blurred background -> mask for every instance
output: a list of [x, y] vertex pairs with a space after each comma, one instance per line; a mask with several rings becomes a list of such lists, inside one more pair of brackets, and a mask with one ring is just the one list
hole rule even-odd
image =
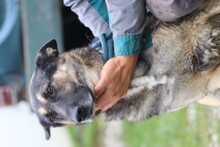
[[58, 42], [58, 47], [61, 52], [70, 50], [74, 48], [88, 45], [93, 37], [91, 31], [80, 23], [77, 16], [68, 8], [64, 7], [62, 1], [58, 0], [0, 0], [0, 146], [3, 147], [64, 147], [220, 147], [220, 112], [219, 108], [211, 108], [195, 104], [176, 112], [171, 113], [158, 117], [154, 117], [143, 122], [133, 123], [123, 121], [105, 122], [101, 116], [92, 123], [84, 126], [70, 126], [52, 129], [52, 135], [49, 141], [45, 141], [44, 133], [36, 117], [33, 113], [29, 104], [28, 90], [28, 86], [32, 72], [34, 67], [35, 57], [38, 50], [44, 43], [51, 39], [56, 39]]

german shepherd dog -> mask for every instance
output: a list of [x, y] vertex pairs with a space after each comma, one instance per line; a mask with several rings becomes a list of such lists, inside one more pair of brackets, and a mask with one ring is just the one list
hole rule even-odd
[[[110, 109], [104, 113], [106, 120], [118, 120], [139, 121], [144, 120], [153, 116], [177, 110], [197, 101], [201, 100], [206, 104], [211, 104], [218, 105], [220, 98], [220, 0], [206, 0], [201, 7], [192, 13], [175, 22], [166, 23], [157, 21], [153, 18], [149, 18], [149, 23], [147, 27], [151, 33], [153, 44], [151, 48], [144, 51], [139, 55], [139, 59], [128, 91], [126, 96]], [[52, 40], [47, 43], [40, 49], [36, 59], [36, 66], [29, 87], [31, 105], [45, 131], [47, 140], [50, 136], [50, 126], [54, 127], [72, 124], [83, 124], [91, 122], [95, 115], [95, 106], [96, 98], [93, 91], [93, 87], [98, 81], [100, 77], [100, 73], [103, 66], [102, 55], [99, 51], [86, 47], [59, 54], [57, 47], [56, 41]]]

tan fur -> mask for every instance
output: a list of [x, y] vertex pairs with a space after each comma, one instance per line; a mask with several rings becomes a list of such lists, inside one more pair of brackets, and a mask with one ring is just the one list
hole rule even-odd
[[208, 90], [213, 92], [214, 91], [218, 89], [220, 89], [220, 66], [218, 67], [211, 73], [211, 77], [208, 82], [207, 84], [207, 88]]
[[[69, 54], [67, 53], [62, 54], [60, 57], [59, 66], [58, 64], [58, 69], [54, 75], [54, 79], [59, 80], [57, 81], [62, 80], [66, 78], [66, 80], [74, 81], [75, 82], [80, 82], [76, 80], [78, 80], [85, 81], [91, 89], [92, 89], [99, 79], [98, 73], [101, 71], [102, 65], [98, 64], [97, 65], [94, 61], [94, 57], [89, 56], [90, 52], [85, 51], [85, 52], [80, 51], [82, 52], [75, 50], [77, 51], [70, 52]], [[79, 64], [80, 66], [80, 67], [72, 65], [71, 62], [75, 62]], [[86, 75], [83, 79], [80, 75], [80, 72], [81, 74]], [[102, 61], [101, 59], [96, 57], [99, 61], [99, 62], [103, 62]], [[95, 71], [92, 69], [94, 68], [98, 69]], [[75, 71], [78, 70], [77, 72]]]
[[40, 115], [44, 115], [48, 114], [48, 110], [42, 107], [41, 108], [40, 107], [38, 111]]
[[39, 101], [44, 104], [48, 103], [47, 102], [47, 100], [39, 93], [37, 93], [36, 96]]
[[209, 80], [207, 84], [207, 89], [210, 91], [207, 96], [206, 96], [202, 99], [198, 101], [199, 103], [210, 106], [220, 107], [220, 101], [219, 96], [215, 95], [215, 91], [218, 90], [220, 91], [220, 66], [214, 70], [212, 74], [210, 79]]
[[53, 55], [54, 51], [55, 52], [57, 51], [55, 50], [54, 49], [49, 47], [49, 48], [46, 49], [46, 53], [48, 57], [49, 56]]

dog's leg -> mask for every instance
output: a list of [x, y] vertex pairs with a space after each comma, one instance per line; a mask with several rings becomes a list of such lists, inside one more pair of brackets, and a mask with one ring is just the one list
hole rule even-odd
[[207, 96], [206, 96], [202, 99], [198, 101], [200, 103], [205, 105], [214, 106], [220, 107], [220, 64], [215, 70], [215, 71], [211, 77], [212, 77], [208, 82], [207, 86], [208, 94]]
[[214, 107], [220, 107], [220, 99], [216, 97], [212, 96], [208, 96], [204, 97], [204, 98], [199, 100], [198, 103], [200, 103], [200, 104], [209, 106]]

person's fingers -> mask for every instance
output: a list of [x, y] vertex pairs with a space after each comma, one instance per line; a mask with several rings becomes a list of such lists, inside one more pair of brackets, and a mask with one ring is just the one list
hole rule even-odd
[[108, 86], [107, 81], [105, 78], [101, 78], [99, 82], [96, 84], [94, 88], [94, 92], [97, 97], [99, 97], [103, 94], [107, 87]]
[[101, 110], [101, 109], [96, 106], [95, 108], [95, 112]]
[[97, 110], [101, 110], [101, 112], [102, 112], [106, 111], [110, 108], [115, 104], [118, 102], [119, 98], [116, 97], [112, 95], [112, 91], [107, 89], [97, 100], [96, 104], [96, 108]]
[[103, 106], [98, 106], [96, 107], [96, 111], [104, 112], [111, 108], [114, 104], [115, 103], [110, 103], [112, 104], [107, 104]]
[[109, 104], [109, 100], [107, 98], [109, 97], [106, 96], [106, 92], [102, 94], [97, 100], [96, 104], [96, 108], [102, 110], [105, 106]]
[[100, 97], [97, 102], [96, 107], [96, 111], [99, 111], [104, 112], [108, 110], [109, 109], [118, 102], [118, 100], [114, 98], [111, 98], [110, 102], [109, 100], [108, 102], [109, 99], [104, 98], [106, 97]]
[[110, 103], [112, 104], [109, 104], [102, 109], [101, 108], [101, 112], [104, 112], [111, 108], [115, 103]]

